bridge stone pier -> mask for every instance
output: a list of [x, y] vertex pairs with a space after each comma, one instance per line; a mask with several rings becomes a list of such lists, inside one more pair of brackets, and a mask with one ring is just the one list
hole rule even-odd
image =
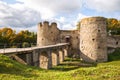
[[39, 62], [40, 60], [39, 65], [39, 67], [46, 69], [52, 68], [52, 55], [50, 54], [52, 54], [50, 50], [46, 51], [42, 51], [39, 56]]
[[62, 48], [58, 48], [60, 49], [59, 52], [60, 63], [64, 61], [64, 50]]
[[7, 49], [3, 50], [5, 49], [0, 49], [0, 53], [3, 54], [7, 55], [8, 56], [13, 57], [11, 58], [23, 64], [34, 66], [37, 66], [44, 69], [49, 69], [53, 67], [53, 66], [57, 66], [59, 64], [64, 61], [64, 59], [67, 55], [68, 45], [70, 44], [66, 43], [60, 43], [62, 44], [51, 45], [39, 47], [26, 48], [22, 49], [24, 48], [20, 48], [12, 49], [11, 47], [11, 50]]
[[55, 66], [59, 64], [60, 64], [59, 51], [60, 50], [53, 50], [52, 53], [52, 65]]
[[33, 59], [32, 56], [33, 56], [32, 52], [31, 54], [27, 53], [29, 54], [26, 54], [26, 63], [29, 65], [33, 65], [33, 61], [32, 63]]
[[36, 49], [37, 50], [33, 50], [33, 65], [35, 66], [39, 66], [39, 54], [40, 50]]
[[68, 57], [68, 55], [69, 51], [70, 51], [68, 46], [65, 46], [63, 49], [64, 53], [64, 57]]

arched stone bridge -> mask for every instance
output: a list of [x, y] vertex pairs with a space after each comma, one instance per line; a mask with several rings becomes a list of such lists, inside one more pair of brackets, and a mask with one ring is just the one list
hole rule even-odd
[[12, 48], [4, 49], [0, 49], [0, 54], [4, 54], [9, 56], [13, 59], [16, 60], [21, 63], [30, 65], [34, 66], [38, 66], [42, 68], [47, 69], [52, 68], [53, 65], [57, 65], [64, 61], [65, 56], [69, 55], [68, 54], [69, 46], [68, 48], [69, 44], [67, 43], [61, 43], [59, 44], [46, 46], [38, 47], [22, 48]]

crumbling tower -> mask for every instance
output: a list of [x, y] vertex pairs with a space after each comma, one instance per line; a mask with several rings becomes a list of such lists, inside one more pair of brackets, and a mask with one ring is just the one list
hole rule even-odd
[[91, 18], [86, 18], [81, 20], [80, 31], [80, 45], [81, 57], [84, 61], [89, 62], [102, 62], [107, 61], [107, 38], [106, 23], [106, 18], [100, 17], [89, 17]]
[[42, 46], [53, 45], [59, 42], [59, 29], [57, 28], [57, 24], [53, 22], [53, 24], [52, 22], [50, 26], [49, 23], [50, 22], [44, 21], [43, 23], [39, 23], [38, 26], [37, 40], [37, 44], [38, 46]]

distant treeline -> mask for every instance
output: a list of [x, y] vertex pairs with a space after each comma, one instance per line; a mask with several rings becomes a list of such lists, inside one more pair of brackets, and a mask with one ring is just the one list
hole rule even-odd
[[31, 32], [27, 30], [23, 30], [17, 33], [16, 32], [16, 31], [10, 28], [5, 28], [7, 27], [0, 29], [0, 48], [7, 47], [29, 47], [36, 44], [37, 36], [38, 35], [34, 32]]

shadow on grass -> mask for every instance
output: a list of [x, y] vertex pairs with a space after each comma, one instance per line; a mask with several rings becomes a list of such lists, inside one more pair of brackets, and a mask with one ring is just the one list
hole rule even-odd
[[[3, 69], [1, 70], [0, 70], [0, 74], [9, 74], [15, 76], [13, 75], [17, 76], [21, 76], [27, 78], [34, 77], [32, 76], [37, 77], [39, 76], [35, 74], [34, 74], [30, 71], [32, 71], [32, 68], [28, 68], [27, 70], [27, 68], [23, 68], [23, 70], [12, 67], [8, 67], [0, 65], [0, 69]], [[24, 69], [25, 69], [25, 70], [24, 71]]]
[[95, 64], [91, 63], [88, 63], [82, 62], [79, 60], [78, 59], [70, 60], [66, 59], [68, 60], [64, 60], [66, 61], [62, 63], [57, 66], [56, 66], [52, 68], [51, 69], [51, 70], [60, 71], [67, 71], [74, 70], [79, 68], [83, 68], [84, 66], [84, 68], [89, 67], [94, 67], [98, 65], [94, 63]]
[[13, 75], [18, 76], [22, 76], [26, 78], [29, 78], [34, 76], [35, 77], [39, 76], [37, 75], [32, 73], [33, 68], [35, 70], [36, 69], [38, 69], [30, 66], [29, 66], [21, 64], [13, 60], [12, 60], [8, 57], [4, 55], [0, 55], [0, 74], [9, 74], [15, 76]]

